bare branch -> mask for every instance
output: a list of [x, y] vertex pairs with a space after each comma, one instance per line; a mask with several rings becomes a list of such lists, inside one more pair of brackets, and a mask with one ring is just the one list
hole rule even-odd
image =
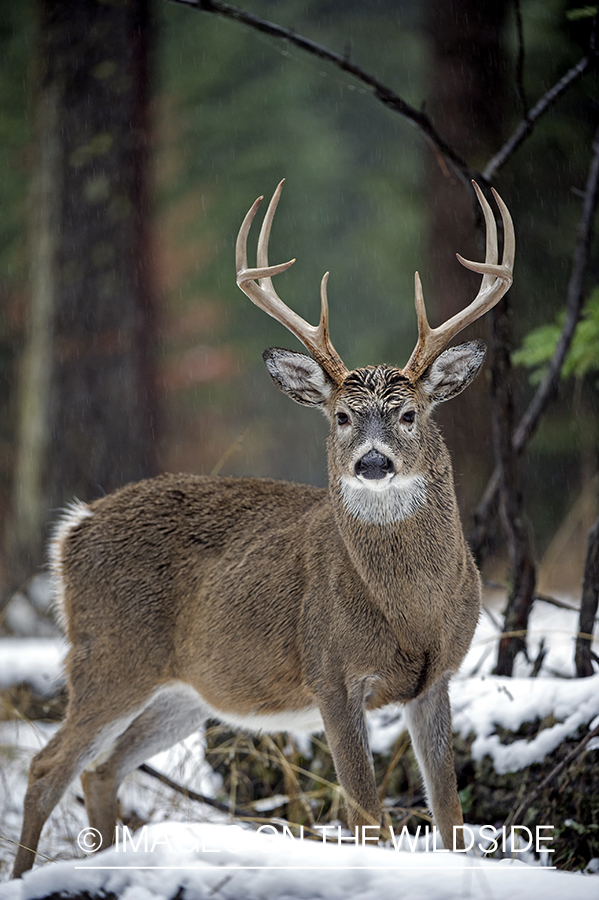
[[524, 799], [520, 804], [514, 813], [510, 813], [504, 824], [504, 828], [515, 822], [522, 822], [524, 814], [541, 792], [550, 785], [553, 780], [561, 774], [576, 758], [580, 756], [587, 746], [591, 739], [599, 735], [599, 725], [585, 735], [585, 736], [560, 763], [557, 764], [551, 771]]
[[452, 146], [448, 144], [436, 130], [426, 113], [412, 106], [395, 92], [372, 75], [350, 61], [347, 56], [343, 56], [294, 32], [218, 0], [168, 0], [196, 10], [216, 14], [240, 22], [268, 35], [283, 39], [321, 59], [327, 60], [371, 89], [376, 99], [413, 123], [423, 134], [434, 150], [440, 153], [470, 190], [470, 181], [480, 176], [478, 172], [471, 168]]
[[539, 118], [584, 74], [595, 59], [595, 53], [584, 57], [573, 67], [553, 86], [545, 93], [531, 110], [521, 121], [511, 136], [489, 162], [483, 172], [483, 179], [489, 183], [493, 180], [497, 173], [506, 163], [524, 141], [530, 134]]
[[[162, 773], [145, 763], [138, 766], [138, 770], [154, 778], [167, 786], [176, 792], [193, 801], [208, 805], [222, 812], [240, 817], [248, 817], [248, 811], [241, 808], [235, 807], [231, 810], [230, 806], [198, 793], [176, 782], [163, 773]], [[252, 817], [263, 817], [258, 814], [251, 813]]]
[[576, 641], [575, 662], [578, 677], [588, 677], [594, 675], [593, 660], [598, 660], [592, 650], [592, 637], [599, 600], [599, 517], [591, 529], [588, 537], [583, 584], [583, 588], [578, 630], [579, 634]]

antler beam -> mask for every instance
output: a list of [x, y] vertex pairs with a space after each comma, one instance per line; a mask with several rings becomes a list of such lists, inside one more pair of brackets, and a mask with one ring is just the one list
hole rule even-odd
[[492, 210], [477, 183], [472, 182], [483, 211], [486, 228], [486, 258], [483, 264], [464, 259], [460, 254], [456, 254], [460, 263], [467, 268], [484, 276], [478, 294], [471, 304], [437, 328], [431, 328], [428, 322], [419, 274], [415, 272], [415, 303], [418, 322], [418, 342], [403, 372], [412, 381], [416, 381], [440, 354], [454, 336], [494, 307], [509, 289], [511, 285], [515, 251], [515, 237], [513, 223], [508, 208], [496, 191], [492, 190], [502, 217], [504, 232], [504, 243], [502, 264], [498, 264], [497, 228]]
[[284, 183], [284, 178], [277, 187], [268, 207], [259, 236], [257, 252], [257, 268], [247, 268], [247, 239], [254, 218], [263, 197], [258, 198], [247, 213], [239, 232], [236, 245], [237, 284], [254, 304], [281, 323], [302, 342], [316, 361], [320, 363], [336, 384], [341, 384], [349, 371], [335, 350], [329, 336], [327, 291], [328, 272], [324, 276], [321, 283], [321, 312], [319, 325], [315, 327], [309, 324], [286, 305], [277, 294], [272, 283], [272, 277], [288, 269], [296, 260], [273, 266], [268, 265], [268, 246], [271, 228]]

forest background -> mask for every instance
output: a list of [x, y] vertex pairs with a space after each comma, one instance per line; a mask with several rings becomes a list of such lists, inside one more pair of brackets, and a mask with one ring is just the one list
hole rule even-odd
[[[337, 52], [339, 66], [274, 35], [225, 18], [215, 2], [199, 13], [191, 2], [33, 2], [18, 4], [0, 3], [0, 199], [0, 436], [1, 606], [42, 569], [46, 536], [55, 512], [75, 496], [88, 501], [134, 478], [163, 470], [264, 476], [325, 484], [325, 421], [284, 399], [270, 382], [260, 359], [263, 348], [296, 342], [241, 295], [234, 283], [233, 244], [242, 216], [258, 194], [269, 194], [282, 176], [287, 182], [271, 243], [271, 260], [298, 259], [279, 287], [288, 303], [308, 320], [316, 320], [319, 277], [328, 269], [332, 339], [349, 368], [382, 361], [404, 365], [416, 339], [412, 273], [419, 268], [433, 325], [467, 304], [477, 291], [477, 277], [459, 267], [454, 252], [482, 259], [482, 235], [467, 175], [483, 172], [509, 204], [518, 233], [515, 283], [500, 312], [470, 330], [492, 344], [491, 363], [472, 388], [438, 413], [452, 455], [464, 523], [488, 578], [505, 581], [530, 604], [536, 591], [580, 593], [588, 532], [597, 516], [597, 369], [599, 362], [598, 260], [593, 235], [593, 136], [599, 122], [593, 9], [556, 1], [435, 2], [254, 0], [249, 11]], [[505, 447], [538, 388], [562, 327], [581, 239], [587, 245], [578, 284], [578, 329], [558, 387], [522, 455]], [[480, 499], [497, 464], [502, 472], [502, 503], [481, 514]], [[413, 107], [412, 122], [390, 95], [341, 69], [356, 64]], [[583, 59], [584, 64], [535, 119], [535, 104]], [[522, 122], [526, 135], [498, 162], [493, 158]]]
[[[592, 676], [598, 661], [584, 635], [594, 630], [599, 590], [598, 457], [599, 259], [594, 231], [599, 188], [599, 111], [597, 86], [596, 9], [561, 0], [342, 0], [248, 0], [243, 14], [216, 0], [0, 0], [0, 620], [1, 636], [50, 635], [44, 548], [53, 520], [73, 497], [89, 501], [129, 481], [165, 470], [263, 476], [326, 485], [324, 418], [283, 398], [265, 372], [260, 353], [271, 345], [302, 349], [283, 328], [254, 307], [235, 286], [233, 241], [252, 201], [287, 179], [271, 240], [271, 261], [298, 260], [276, 285], [286, 302], [308, 321], [317, 321], [319, 278], [328, 270], [332, 341], [349, 368], [379, 362], [405, 365], [416, 339], [412, 273], [419, 269], [433, 326], [472, 301], [481, 279], [459, 266], [454, 255], [483, 259], [485, 234], [469, 179], [497, 188], [513, 214], [517, 239], [514, 285], [499, 306], [460, 338], [485, 337], [491, 350], [484, 371], [466, 392], [437, 411], [451, 453], [464, 526], [487, 583], [500, 583], [509, 607], [486, 610], [495, 625], [496, 673], [570, 677], [544, 667], [543, 639], [522, 669], [528, 619], [535, 600], [582, 609], [576, 644], [576, 674]], [[539, 766], [489, 782], [486, 759], [474, 771], [469, 744], [456, 746], [462, 804], [473, 821], [501, 821], [520, 804], [523, 785], [555, 780], [562, 761], [578, 766], [592, 733], [586, 723]], [[581, 867], [597, 856], [597, 767], [591, 754], [556, 802], [555, 820], [563, 829], [560, 865]], [[60, 719], [65, 692], [49, 701], [13, 684], [0, 698], [5, 719]], [[257, 762], [244, 760], [248, 801], [290, 789], [271, 763]], [[399, 781], [386, 783], [406, 745], [404, 737], [379, 767], [390, 795], [409, 790]], [[572, 851], [572, 817], [586, 844]], [[520, 738], [556, 723], [528, 722]], [[550, 820], [554, 810], [546, 788], [539, 804]], [[408, 782], [412, 807], [417, 776], [413, 766]], [[330, 758], [321, 771], [335, 781]], [[9, 799], [20, 822], [20, 801]]]

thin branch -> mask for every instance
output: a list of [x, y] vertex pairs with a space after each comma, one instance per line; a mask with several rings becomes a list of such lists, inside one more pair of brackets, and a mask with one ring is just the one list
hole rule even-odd
[[514, 813], [510, 813], [504, 824], [504, 828], [513, 822], [522, 821], [523, 814], [527, 811], [538, 795], [550, 785], [552, 781], [560, 775], [577, 757], [581, 755], [592, 738], [599, 735], [599, 724], [583, 738], [561, 762], [556, 765], [540, 784], [539, 784], [528, 794], [520, 804]]
[[[580, 611], [580, 607], [566, 602], [549, 595], [537, 593], [536, 592], [533, 600], [550, 604], [562, 609], [565, 609], [579, 613]], [[506, 591], [506, 584], [489, 579], [484, 578], [483, 581], [483, 586], [490, 589], [497, 590]]]
[[525, 51], [523, 27], [521, 5], [520, 0], [515, 0], [515, 10], [518, 41], [518, 53], [516, 67], [516, 83], [521, 106], [522, 115], [526, 118], [528, 114], [528, 106], [524, 84], [524, 73]]
[[343, 56], [290, 30], [218, 0], [169, 0], [169, 1], [200, 11], [216, 14], [243, 23], [261, 32], [284, 40], [317, 57], [333, 63], [336, 67], [349, 74], [371, 89], [376, 99], [414, 124], [422, 133], [435, 150], [439, 152], [468, 186], [471, 180], [480, 176], [435, 129], [429, 117], [425, 112], [414, 107], [375, 77], [350, 61], [347, 56]]
[[[521, 454], [534, 433], [547, 406], [557, 393], [560, 380], [560, 374], [582, 312], [584, 295], [583, 285], [593, 233], [593, 223], [599, 197], [599, 127], [592, 143], [592, 157], [584, 193], [583, 207], [577, 231], [577, 236], [567, 294], [565, 322], [547, 372], [513, 434], [513, 447], [516, 454]], [[499, 466], [495, 468], [474, 516], [475, 526], [470, 537], [474, 553], [478, 555], [486, 537], [489, 522], [496, 506], [500, 480]]]
[[573, 67], [553, 86], [543, 95], [537, 103], [521, 121], [511, 136], [489, 162], [483, 172], [483, 177], [489, 184], [493, 180], [498, 171], [502, 168], [519, 147], [530, 134], [539, 118], [584, 74], [595, 59], [594, 53], [584, 57]]
[[[226, 814], [232, 814], [239, 817], [248, 817], [248, 811], [238, 807], [231, 809], [228, 804], [224, 804], [211, 798], [196, 792], [174, 781], [170, 778], [147, 764], [141, 764], [138, 768], [140, 771], [154, 778], [167, 786], [176, 792], [195, 802], [206, 804]], [[259, 814], [254, 813], [251, 817], [256, 817], [263, 818]]]

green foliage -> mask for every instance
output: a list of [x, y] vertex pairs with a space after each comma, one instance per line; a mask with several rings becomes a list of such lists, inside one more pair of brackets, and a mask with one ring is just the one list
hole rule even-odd
[[566, 14], [567, 19], [571, 21], [576, 21], [587, 18], [594, 18], [597, 14], [597, 6], [587, 6], [567, 11]]
[[[589, 297], [577, 327], [568, 353], [561, 370], [561, 376], [564, 380], [572, 376], [581, 378], [588, 373], [599, 370], [599, 288], [596, 288]], [[513, 363], [533, 370], [530, 379], [533, 384], [537, 384], [542, 380], [547, 365], [553, 356], [565, 321], [565, 313], [561, 312], [555, 322], [538, 327], [529, 333], [524, 340], [521, 348], [512, 355]]]

